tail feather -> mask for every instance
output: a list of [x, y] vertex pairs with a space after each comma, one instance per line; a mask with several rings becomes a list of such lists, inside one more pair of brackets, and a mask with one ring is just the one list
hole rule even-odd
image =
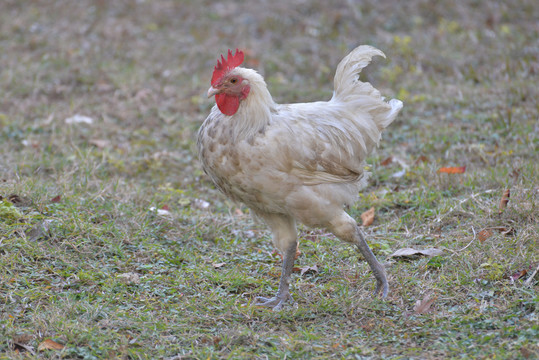
[[385, 58], [385, 54], [380, 50], [368, 45], [363, 45], [356, 48], [341, 61], [337, 68], [334, 80], [334, 92], [332, 101], [347, 103], [356, 103], [359, 108], [366, 110], [370, 113], [379, 130], [383, 129], [391, 123], [402, 108], [403, 104], [400, 100], [392, 99], [389, 103], [385, 101], [378, 90], [373, 87], [370, 83], [362, 82], [358, 79], [360, 71], [369, 64], [373, 56], [380, 56]]

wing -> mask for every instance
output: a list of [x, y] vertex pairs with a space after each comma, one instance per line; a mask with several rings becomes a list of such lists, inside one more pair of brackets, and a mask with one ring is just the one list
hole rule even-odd
[[280, 151], [287, 154], [281, 161], [286, 163], [286, 171], [297, 178], [305, 185], [312, 185], [336, 183], [348, 183], [360, 181], [364, 174], [365, 159], [380, 139], [380, 132], [369, 112], [356, 109], [354, 114], [345, 106], [329, 102], [317, 102], [301, 104], [282, 105], [272, 124], [268, 130], [267, 136], [274, 138], [271, 142], [280, 144]]

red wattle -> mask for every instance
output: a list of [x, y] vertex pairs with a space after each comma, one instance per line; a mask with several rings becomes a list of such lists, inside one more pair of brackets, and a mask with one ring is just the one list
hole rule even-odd
[[239, 108], [240, 100], [238, 96], [233, 96], [222, 93], [215, 96], [217, 105], [219, 109], [224, 115], [231, 116], [235, 114]]

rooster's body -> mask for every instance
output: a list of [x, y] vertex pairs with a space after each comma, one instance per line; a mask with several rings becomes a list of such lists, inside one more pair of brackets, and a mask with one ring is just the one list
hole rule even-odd
[[219, 189], [231, 198], [244, 203], [272, 229], [274, 245], [284, 254], [282, 278], [277, 296], [271, 299], [261, 298], [259, 304], [279, 308], [291, 298], [288, 288], [297, 243], [296, 220], [310, 226], [327, 228], [342, 240], [356, 244], [368, 262], [377, 280], [377, 291], [382, 290], [383, 296], [387, 294], [388, 286], [384, 269], [376, 259], [363, 239], [355, 221], [343, 210], [343, 206], [354, 202], [366, 179], [364, 170], [366, 157], [379, 142], [382, 130], [393, 121], [403, 104], [398, 100], [384, 101], [379, 92], [369, 84], [358, 81], [358, 74], [370, 61], [374, 55], [385, 56], [381, 51], [369, 46], [360, 46], [343, 59], [337, 69], [334, 82], [335, 91], [331, 101], [280, 105], [274, 102], [262, 77], [254, 70], [238, 67], [244, 57], [240, 51], [217, 64], [208, 96], [216, 95], [217, 103], [199, 131], [198, 146], [204, 169]]

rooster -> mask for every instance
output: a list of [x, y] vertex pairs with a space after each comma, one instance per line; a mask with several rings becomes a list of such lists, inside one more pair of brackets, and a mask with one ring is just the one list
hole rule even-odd
[[393, 121], [402, 107], [402, 102], [396, 99], [387, 102], [371, 84], [359, 80], [359, 74], [375, 55], [385, 57], [383, 52], [373, 47], [364, 45], [356, 48], [339, 63], [334, 80], [334, 92], [331, 100], [308, 103], [279, 104], [274, 101], [262, 76], [254, 70], [240, 67], [244, 59], [243, 51], [229, 52], [226, 59], [222, 56], [215, 67], [207, 97], [215, 96], [216, 104], [199, 130], [197, 145], [203, 169], [220, 191], [233, 200], [243, 203], [271, 229], [273, 245], [283, 254], [282, 270], [278, 291], [273, 298], [256, 298], [256, 304], [278, 310], [293, 300], [288, 289], [297, 247], [297, 221], [312, 227], [324, 227], [343, 241], [356, 245], [370, 267], [376, 279], [375, 295], [380, 293], [385, 298], [388, 293], [388, 283], [384, 267], [379, 263], [366, 242], [354, 219], [344, 211], [344, 206], [352, 204], [357, 198], [359, 190], [366, 184], [365, 159], [381, 139], [381, 131]]

